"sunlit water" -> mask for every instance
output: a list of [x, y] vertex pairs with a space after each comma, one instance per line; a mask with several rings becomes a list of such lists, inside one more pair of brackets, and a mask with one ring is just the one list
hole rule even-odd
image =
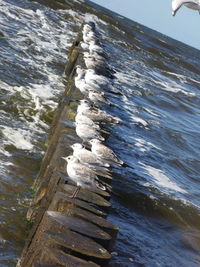
[[84, 19], [89, 17], [95, 20], [102, 35], [104, 46], [110, 57], [109, 62], [116, 71], [116, 78], [112, 87], [122, 94], [115, 95], [109, 94], [109, 99], [115, 106], [105, 108], [108, 112], [122, 119], [124, 124], [110, 128], [111, 133], [106, 143], [131, 167], [114, 170], [113, 188], [116, 193], [113, 197], [109, 219], [119, 226], [120, 230], [110, 266], [181, 267], [196, 267], [200, 265], [200, 218], [199, 214], [200, 166], [199, 158], [200, 144], [200, 113], [199, 109], [200, 99], [200, 52], [112, 13], [108, 14], [114, 18], [114, 24], [110, 24], [108, 18], [101, 14], [99, 18], [89, 15], [91, 9], [84, 13], [85, 1], [38, 1], [0, 0], [0, 52], [1, 56], [0, 75], [1, 108], [0, 113], [1, 140], [0, 151], [0, 185], [1, 201], [0, 266], [14, 266], [22, 250], [26, 234], [26, 225], [25, 216], [31, 195], [30, 187], [36, 177], [45, 149], [44, 144], [57, 103], [65, 88], [64, 68], [67, 62], [66, 55], [69, 48], [76, 36]]

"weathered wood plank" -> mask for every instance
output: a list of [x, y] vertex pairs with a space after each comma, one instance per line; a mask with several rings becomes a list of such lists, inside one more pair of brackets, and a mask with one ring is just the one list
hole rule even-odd
[[90, 257], [101, 259], [110, 259], [111, 257], [107, 250], [92, 239], [78, 233], [70, 230], [66, 230], [64, 233], [62, 232], [53, 233], [49, 232], [45, 232], [46, 237], [50, 240], [59, 245], [67, 249], [68, 252], [74, 251], [78, 253], [83, 254]]
[[66, 209], [66, 214], [72, 216], [81, 218], [85, 220], [93, 223], [94, 224], [95, 224], [103, 229], [113, 237], [118, 231], [120, 229], [111, 222], [105, 219], [100, 216], [98, 216], [92, 213], [77, 207], [68, 207], [67, 211]]
[[71, 216], [65, 215], [60, 212], [51, 211], [47, 211], [45, 215], [49, 217], [49, 219], [53, 220], [63, 226], [64, 228], [73, 230], [74, 231], [93, 238], [99, 240], [101, 243], [101, 240], [110, 240], [111, 238], [112, 237], [100, 228], [89, 222], [85, 221], [82, 219]]
[[41, 261], [34, 264], [33, 267], [57, 267], [61, 266], [64, 267], [98, 267], [99, 265], [90, 261], [87, 261], [71, 255], [61, 250], [54, 248], [45, 248], [42, 252], [42, 254], [39, 261]]
[[99, 207], [97, 207], [91, 204], [75, 198], [73, 199], [69, 197], [65, 194], [61, 192], [57, 192], [54, 196], [54, 197], [50, 206], [49, 205], [49, 210], [56, 210], [62, 212], [66, 212], [69, 207], [76, 206], [82, 208], [100, 216], [105, 217], [106, 217], [107, 214], [99, 209]]
[[[89, 190], [83, 189], [81, 188], [76, 198], [81, 200], [84, 201], [91, 203], [95, 205], [100, 206], [103, 208], [107, 209], [111, 206], [110, 202], [109, 202], [106, 200], [101, 196]], [[72, 195], [76, 187], [68, 184], [63, 186], [63, 191], [67, 193], [67, 195]]]

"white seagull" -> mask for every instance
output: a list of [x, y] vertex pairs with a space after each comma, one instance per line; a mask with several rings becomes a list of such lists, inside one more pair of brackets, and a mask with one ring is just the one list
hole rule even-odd
[[85, 124], [92, 127], [93, 128], [98, 129], [96, 130], [101, 130], [99, 124], [96, 123], [92, 120], [86, 116], [81, 113], [77, 113], [77, 115], [75, 117], [75, 122], [78, 124]]
[[88, 96], [89, 90], [92, 90], [92, 87], [86, 85], [85, 80], [86, 79], [79, 77], [81, 76], [76, 76], [74, 80], [75, 80], [75, 84], [76, 88], [78, 88], [83, 95]]
[[85, 70], [83, 70], [78, 64], [76, 67], [76, 71], [77, 75], [74, 80], [75, 81], [75, 85], [83, 94], [87, 94], [86, 93], [83, 87], [84, 87], [85, 83], [85, 78], [84, 80], [85, 74]]
[[[97, 156], [92, 152], [86, 149], [83, 145], [79, 143], [76, 143], [71, 146], [71, 147], [73, 150], [73, 155], [76, 157], [83, 163], [91, 164], [98, 167], [109, 167], [111, 166], [107, 163], [97, 158]], [[107, 170], [106, 168], [105, 170]]]
[[83, 95], [88, 96], [88, 95], [90, 91], [101, 92], [102, 88], [100, 85], [96, 84], [88, 84], [86, 83], [84, 78], [80, 78], [78, 75], [76, 78], [75, 76], [75, 84], [76, 88], [78, 88]]
[[92, 145], [91, 150], [97, 157], [110, 163], [122, 165], [124, 164], [124, 162], [116, 156], [114, 152], [109, 148], [103, 144], [102, 143], [101, 141], [96, 139], [92, 139], [91, 141], [90, 139], [90, 144]]
[[75, 117], [75, 122], [78, 124], [85, 124], [92, 127], [93, 128], [94, 128], [100, 131], [101, 129], [98, 123], [96, 123], [92, 120], [86, 116], [81, 113], [77, 113], [77, 115]]
[[84, 148], [84, 146], [78, 143], [76, 143], [70, 147], [73, 149], [73, 156], [77, 157], [82, 164], [84, 164], [92, 169], [96, 174], [96, 175], [110, 179], [112, 179], [112, 178], [110, 171], [106, 168], [110, 166], [108, 163], [104, 163], [102, 160], [98, 160], [96, 155], [94, 154], [90, 151]]
[[109, 82], [110, 82], [108, 78], [102, 75], [100, 75], [96, 74], [95, 70], [91, 69], [87, 69], [85, 73], [85, 80], [86, 84], [88, 84], [92, 86], [96, 84], [100, 85], [101, 86], [108, 86]]
[[82, 34], [85, 35], [89, 33], [91, 31], [93, 31], [92, 27], [90, 25], [86, 24], [83, 26]]
[[102, 110], [91, 107], [91, 106], [87, 100], [80, 100], [81, 104], [78, 106], [77, 111], [79, 113], [89, 118], [95, 122], [97, 122], [102, 123], [100, 122], [109, 123], [114, 123], [118, 124], [121, 122], [119, 118], [115, 117], [114, 117], [111, 115]]
[[92, 69], [96, 70], [98, 68], [102, 69], [107, 68], [108, 65], [107, 65], [106, 61], [101, 59], [95, 58], [95, 57], [85, 53], [84, 57], [84, 61], [86, 66], [88, 69]]
[[92, 52], [89, 53], [88, 51], [84, 51], [86, 52], [83, 52], [83, 56], [86, 57], [92, 57], [96, 59], [97, 60], [98, 60], [106, 62], [106, 61], [105, 57], [99, 55], [98, 53], [94, 52], [90, 53]]
[[83, 41], [88, 44], [90, 44], [92, 42], [97, 43], [98, 41], [98, 37], [93, 31], [89, 31], [89, 32], [83, 34]]
[[[100, 75], [98, 75], [101, 79], [102, 80], [97, 83], [98, 82], [93, 79], [87, 81], [89, 81], [89, 83], [86, 82], [85, 78], [86, 72], [86, 70], [82, 69], [78, 64], [76, 68], [76, 73], [78, 74], [75, 78], [75, 85], [84, 95], [88, 95], [89, 91], [101, 91], [102, 89], [102, 83], [103, 83], [102, 79], [104, 78], [104, 83], [106, 84], [105, 79], [107, 79]], [[109, 85], [106, 85], [106, 87], [108, 90], [109, 86]], [[87, 73], [87, 79], [88, 79], [88, 75], [91, 73]]]
[[82, 53], [85, 53], [89, 51], [89, 45], [86, 43], [82, 41], [80, 42], [80, 46], [84, 52]]
[[77, 108], [77, 113], [82, 113], [87, 110], [90, 110], [92, 107], [88, 100], [84, 99], [82, 99], [79, 101], [80, 103]]
[[110, 105], [110, 103], [106, 100], [104, 92], [98, 92], [90, 91], [88, 95], [88, 97], [90, 100], [91, 101], [96, 105]]
[[200, 0], [172, 0], [172, 15], [175, 16], [177, 11], [184, 5], [185, 6], [189, 8], [194, 10], [198, 10], [200, 14]]
[[75, 198], [77, 195], [81, 187], [84, 188], [93, 189], [97, 189], [106, 190], [106, 186], [101, 183], [98, 178], [94, 171], [84, 164], [80, 163], [80, 162], [76, 157], [72, 156], [67, 156], [69, 157], [62, 157], [66, 162], [67, 160], [67, 169], [66, 167], [67, 173], [68, 175], [71, 180], [76, 183], [77, 187], [76, 189], [71, 197], [71, 198]]
[[93, 40], [91, 40], [89, 44], [89, 49], [90, 53], [96, 52], [98, 54], [103, 57], [107, 57], [107, 55], [103, 48]]
[[104, 141], [105, 139], [105, 138], [101, 136], [97, 129], [93, 128], [92, 127], [85, 124], [81, 124], [77, 123], [79, 124], [76, 123], [76, 132], [79, 137], [85, 142], [89, 142], [88, 141], [95, 138], [96, 139], [100, 139], [98, 140]]

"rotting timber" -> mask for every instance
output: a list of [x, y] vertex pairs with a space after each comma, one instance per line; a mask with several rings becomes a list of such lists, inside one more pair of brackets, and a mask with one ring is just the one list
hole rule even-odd
[[70, 150], [69, 147], [74, 140], [70, 140], [70, 133], [75, 129], [66, 126], [64, 122], [72, 120], [75, 116], [77, 103], [73, 99], [79, 99], [82, 97], [80, 92], [74, 87], [74, 69], [77, 63], [81, 63], [81, 58], [79, 52], [79, 43], [81, 38], [79, 36], [71, 47], [68, 57], [68, 63], [65, 69], [65, 73], [68, 79], [67, 87], [61, 99], [54, 117], [47, 142], [47, 150], [45, 155], [37, 178], [33, 187], [36, 193], [27, 214], [27, 218], [33, 223], [23, 251], [17, 267], [27, 267], [32, 266], [36, 267], [49, 266], [105, 266], [111, 257], [110, 253], [114, 245], [118, 230], [118, 228], [110, 222], [105, 219], [107, 215], [110, 205], [109, 200], [110, 194], [101, 190], [96, 190], [90, 191], [85, 189], [81, 189], [77, 198], [73, 199], [69, 197], [75, 188], [72, 184], [66, 183], [66, 177], [65, 165], [61, 157], [66, 156], [66, 151]]

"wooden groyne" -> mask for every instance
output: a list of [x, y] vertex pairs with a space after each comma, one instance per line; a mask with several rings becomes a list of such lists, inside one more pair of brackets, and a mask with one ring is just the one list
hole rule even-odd
[[71, 153], [70, 145], [80, 140], [75, 134], [73, 127], [67, 127], [65, 123], [73, 120], [76, 113], [77, 103], [75, 100], [84, 98], [74, 85], [74, 69], [77, 64], [82, 64], [82, 59], [79, 52], [79, 44], [81, 37], [79, 36], [72, 46], [68, 56], [68, 64], [66, 67], [65, 72], [68, 79], [67, 86], [58, 106], [49, 134], [47, 142], [47, 150], [45, 155], [37, 178], [33, 187], [35, 195], [27, 214], [28, 219], [32, 222], [32, 226], [20, 259], [17, 265], [19, 267], [24, 267], [71, 266], [105, 266], [111, 258], [111, 252], [114, 245], [118, 230], [118, 228], [110, 222], [106, 220], [110, 205], [109, 201], [110, 195], [107, 191], [81, 189], [77, 198], [70, 198], [75, 186], [67, 181], [66, 166], [61, 158]]

